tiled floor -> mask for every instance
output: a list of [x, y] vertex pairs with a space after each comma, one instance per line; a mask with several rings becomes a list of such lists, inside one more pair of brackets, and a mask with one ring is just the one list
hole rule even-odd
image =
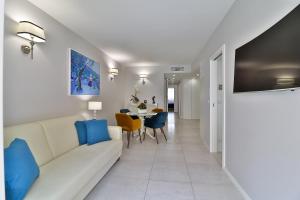
[[[168, 142], [166, 142], [161, 134], [159, 134], [159, 142], [158, 146], [155, 141], [147, 137], [145, 141], [141, 144], [134, 138], [129, 150], [124, 146], [123, 154], [121, 158], [98, 184], [85, 200], [170, 200], [241, 200], [243, 199], [221, 168], [214, 156], [209, 153], [203, 144], [199, 135], [200, 130], [199, 125], [199, 120], [180, 120], [173, 114], [169, 114], [168, 121]], [[126, 141], [125, 136], [122, 140]]]

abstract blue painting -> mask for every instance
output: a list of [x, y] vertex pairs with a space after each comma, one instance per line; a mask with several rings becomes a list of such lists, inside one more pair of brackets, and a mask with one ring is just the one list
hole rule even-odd
[[70, 50], [70, 94], [73, 95], [99, 95], [100, 93], [100, 65], [93, 60], [83, 55], [78, 52], [71, 49]]

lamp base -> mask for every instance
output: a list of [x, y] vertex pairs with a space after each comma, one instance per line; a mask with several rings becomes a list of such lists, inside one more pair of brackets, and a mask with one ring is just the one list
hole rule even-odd
[[97, 111], [95, 109], [93, 112], [93, 119], [96, 119], [97, 117]]
[[23, 45], [22, 44], [21, 49], [24, 54], [30, 54], [31, 51], [31, 47], [27, 45]]
[[31, 59], [33, 59], [33, 47], [35, 43], [32, 41], [30, 41], [30, 46], [28, 45], [23, 45], [22, 44], [21, 49], [24, 54], [31, 54]]

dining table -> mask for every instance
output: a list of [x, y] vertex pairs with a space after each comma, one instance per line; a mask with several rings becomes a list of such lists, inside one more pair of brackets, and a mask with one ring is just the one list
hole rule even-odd
[[141, 120], [142, 123], [141, 124], [142, 133], [147, 135], [148, 136], [152, 139], [155, 140], [155, 137], [149, 133], [148, 133], [144, 127], [144, 122], [146, 118], [151, 118], [151, 117], [156, 115], [158, 113], [152, 112], [146, 112], [142, 113], [136, 112], [128, 112], [127, 115], [134, 116], [138, 116]]

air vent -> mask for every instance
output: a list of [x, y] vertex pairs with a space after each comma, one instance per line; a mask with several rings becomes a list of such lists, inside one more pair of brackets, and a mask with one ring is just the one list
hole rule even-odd
[[171, 71], [176, 72], [184, 72], [184, 70], [185, 72], [184, 67], [171, 67]]

